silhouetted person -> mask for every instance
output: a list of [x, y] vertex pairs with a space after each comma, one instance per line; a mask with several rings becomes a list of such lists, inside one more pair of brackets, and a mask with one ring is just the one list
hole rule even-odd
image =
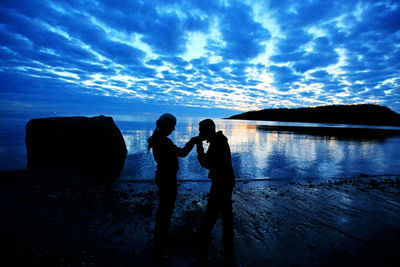
[[194, 144], [200, 139], [197, 137], [191, 138], [189, 142], [182, 148], [177, 147], [168, 137], [175, 129], [176, 119], [172, 114], [164, 113], [156, 122], [156, 128], [152, 136], [148, 139], [149, 147], [153, 149], [153, 156], [157, 164], [157, 168], [155, 177], [155, 181], [158, 187], [159, 201], [159, 205], [156, 217], [154, 236], [154, 242], [155, 256], [157, 257], [161, 256], [161, 251], [165, 246], [168, 239], [168, 233], [172, 214], [177, 194], [177, 178], [176, 178], [179, 167], [178, 157], [183, 157], [187, 156], [194, 146]]
[[203, 167], [209, 170], [209, 177], [212, 181], [205, 213], [200, 230], [200, 239], [203, 252], [206, 254], [212, 230], [220, 214], [221, 215], [223, 227], [223, 240], [225, 255], [231, 257], [234, 247], [234, 232], [233, 223], [232, 200], [231, 198], [235, 180], [231, 159], [231, 153], [228, 141], [221, 131], [216, 132], [214, 122], [210, 119], [206, 119], [199, 123], [200, 138], [209, 142], [209, 148], [205, 154], [201, 141], [197, 143], [198, 160]]

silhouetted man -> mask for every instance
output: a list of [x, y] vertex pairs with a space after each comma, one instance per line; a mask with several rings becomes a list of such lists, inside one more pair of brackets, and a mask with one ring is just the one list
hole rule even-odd
[[206, 153], [205, 153], [201, 142], [197, 143], [198, 160], [203, 167], [209, 170], [209, 177], [212, 182], [205, 214], [202, 223], [200, 231], [200, 236], [202, 243], [203, 252], [206, 252], [212, 230], [220, 214], [221, 214], [223, 226], [223, 236], [224, 250], [226, 255], [232, 255], [234, 246], [234, 232], [233, 223], [232, 200], [231, 198], [235, 180], [231, 159], [231, 153], [228, 141], [221, 131], [216, 132], [214, 122], [210, 119], [205, 119], [199, 123], [200, 138], [209, 142], [209, 147]]

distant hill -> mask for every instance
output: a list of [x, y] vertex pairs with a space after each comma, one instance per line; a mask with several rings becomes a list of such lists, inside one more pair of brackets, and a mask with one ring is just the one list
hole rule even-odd
[[325, 123], [354, 124], [375, 125], [400, 126], [400, 115], [387, 107], [371, 104], [356, 104], [352, 105], [335, 105], [288, 109], [287, 108], [271, 109], [267, 109], [256, 111], [251, 111], [229, 117], [228, 119], [257, 120], [272, 121], [308, 122]]

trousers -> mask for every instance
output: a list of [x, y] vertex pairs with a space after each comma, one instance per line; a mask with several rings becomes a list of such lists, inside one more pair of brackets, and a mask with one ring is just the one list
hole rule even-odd
[[204, 217], [202, 223], [201, 228], [201, 232], [205, 246], [207, 246], [212, 231], [220, 214], [222, 219], [223, 233], [223, 238], [224, 250], [227, 252], [232, 252], [234, 247], [234, 229], [233, 220], [232, 201], [232, 197], [233, 185], [224, 185], [213, 183], [211, 187]]
[[170, 226], [171, 218], [175, 204], [177, 193], [177, 185], [176, 180], [175, 182], [171, 182], [167, 184], [163, 183], [158, 183], [159, 204], [158, 209], [156, 215], [156, 219], [154, 233], [154, 241], [156, 250], [161, 248], [165, 246], [168, 240], [168, 234]]

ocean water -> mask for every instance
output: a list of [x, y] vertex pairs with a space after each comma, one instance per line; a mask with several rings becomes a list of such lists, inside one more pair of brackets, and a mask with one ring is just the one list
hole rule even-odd
[[[357, 177], [361, 175], [377, 175], [400, 174], [400, 136], [376, 138], [372, 139], [364, 138], [346, 138], [334, 136], [323, 136], [263, 130], [263, 125], [270, 125], [336, 127], [363, 127], [355, 125], [333, 125], [309, 123], [269, 122], [254, 121], [221, 120], [216, 120], [217, 130], [221, 130], [228, 138], [231, 149], [233, 166], [237, 179], [246, 180], [283, 180], [292, 181], [325, 180], [337, 178]], [[153, 179], [155, 170], [155, 164], [151, 153], [147, 152], [147, 139], [152, 133], [154, 129], [154, 122], [125, 122], [118, 124], [125, 139], [128, 150], [128, 158], [121, 176], [125, 179], [132, 180], [138, 179], [140, 180]], [[197, 161], [195, 148], [187, 157], [180, 159], [180, 171], [177, 178], [184, 180], [207, 180], [207, 171], [201, 167]], [[179, 122], [170, 137], [175, 144], [182, 147], [193, 136], [198, 135], [198, 120]]]
[[[395, 136], [376, 138], [358, 138], [304, 134], [266, 130], [262, 126], [267, 125], [337, 127], [361, 127], [354, 125], [334, 125], [306, 123], [273, 122], [228, 120], [216, 119], [217, 130], [221, 130], [228, 138], [231, 149], [233, 166], [236, 177], [241, 180], [304, 181], [325, 180], [339, 178], [358, 177], [364, 175], [400, 175], [400, 136]], [[154, 121], [116, 121], [125, 140], [128, 151], [128, 155], [120, 179], [130, 181], [153, 180], [155, 171], [155, 163], [151, 153], [147, 149], [147, 139], [154, 130]], [[7, 128], [4, 123], [0, 123], [0, 170], [9, 170], [26, 168], [26, 153], [24, 141], [24, 127], [27, 120], [20, 119], [7, 120]], [[193, 181], [207, 181], [207, 170], [203, 169], [197, 161], [195, 148], [186, 158], [180, 158], [180, 169], [177, 179]], [[175, 144], [182, 147], [193, 136], [198, 135], [198, 120], [194, 119], [178, 120], [178, 124], [170, 137]], [[204, 142], [206, 148], [208, 143]]]

